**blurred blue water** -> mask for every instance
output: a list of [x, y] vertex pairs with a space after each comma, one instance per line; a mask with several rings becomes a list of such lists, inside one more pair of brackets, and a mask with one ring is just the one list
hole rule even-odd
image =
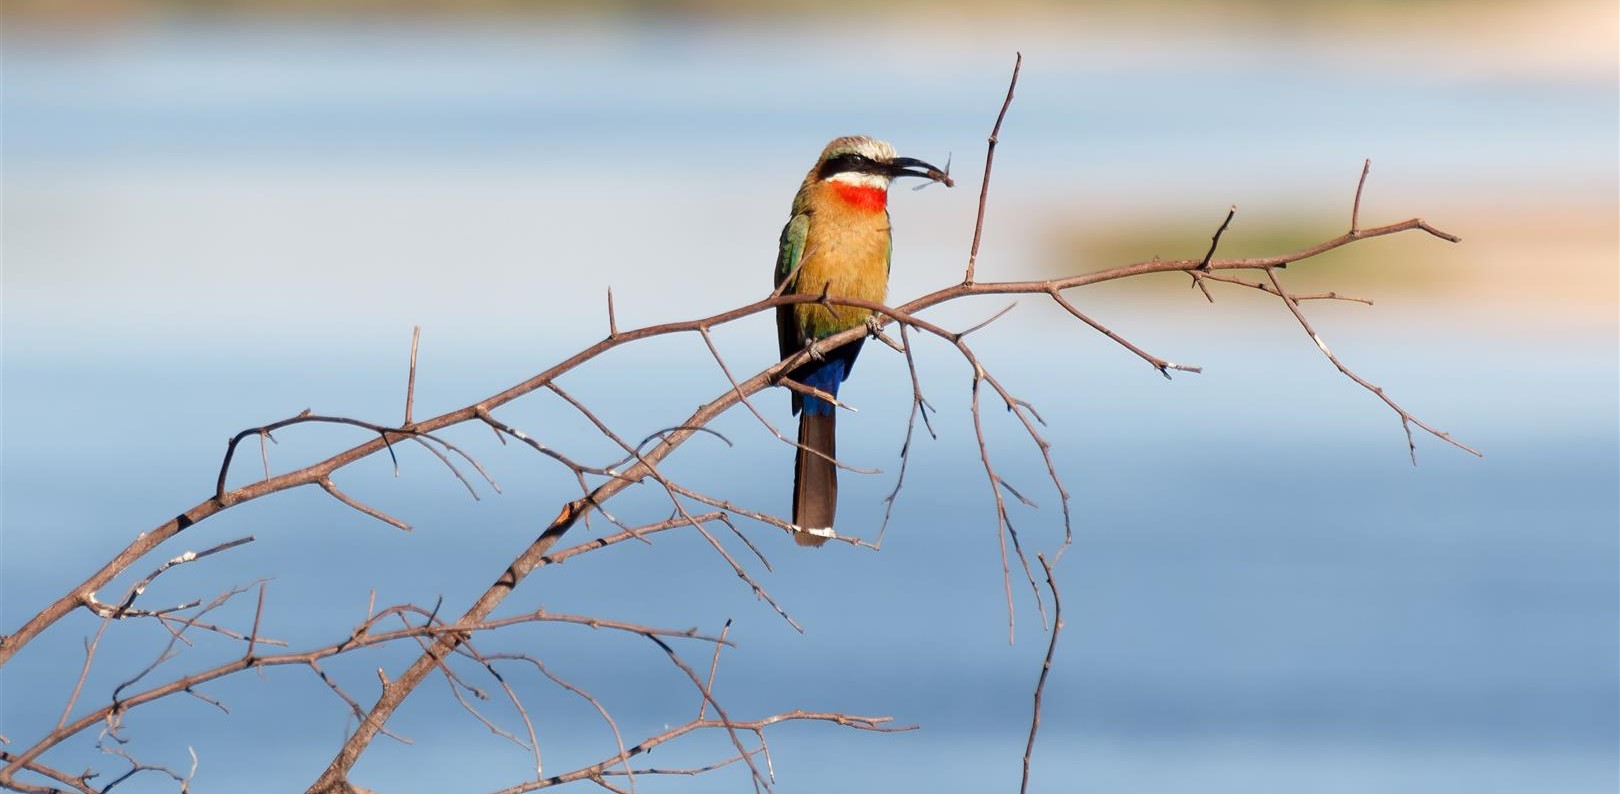
[[[1203, 53], [1165, 49], [1148, 61], [1121, 55], [1131, 47], [1101, 31], [986, 30], [945, 54], [936, 45], [953, 39], [826, 27], [515, 24], [503, 26], [217, 26], [160, 25], [105, 38], [13, 35], [7, 41], [8, 168], [75, 163], [321, 158], [493, 159], [534, 156], [630, 169], [666, 160], [673, 153], [726, 168], [826, 134], [823, 129], [863, 129], [880, 122], [883, 135], [924, 147], [958, 149], [983, 137], [984, 114], [974, 110], [1001, 96], [1014, 49], [1027, 55], [1015, 140], [1021, 155], [1004, 164], [1010, 174], [1025, 169], [1063, 184], [1080, 145], [1087, 177], [1103, 189], [1197, 166], [1228, 188], [1245, 163], [1373, 158], [1403, 169], [1421, 153], [1435, 171], [1473, 182], [1466, 168], [1490, 161], [1493, 179], [1542, 182], [1590, 180], [1616, 159], [1609, 140], [1616, 116], [1610, 79], [1402, 69], [1400, 57], [1369, 64], [1357, 49], [1323, 49], [1290, 38], [1269, 42], [1270, 53], [1228, 52], [1220, 69], [1202, 69]], [[1292, 169], [1272, 168], [1264, 175], [1273, 187], [1288, 187]], [[879, 62], [849, 57], [870, 44]]]
[[[1015, 44], [995, 37], [946, 56], [924, 39], [888, 42], [891, 82], [864, 79], [862, 61], [808, 58], [872, 43], [840, 33], [696, 28], [400, 30], [179, 26], [96, 40], [12, 39], [5, 53], [6, 282], [0, 623], [11, 628], [140, 532], [206, 496], [229, 434], [306, 408], [387, 421], [398, 412], [407, 326], [427, 324], [417, 415], [459, 406], [511, 384], [601, 336], [600, 286], [617, 285], [621, 325], [700, 314], [756, 297], [790, 186], [828, 132], [876, 128], [922, 153], [976, 149]], [[1116, 347], [1038, 312], [1016, 314], [974, 337], [1000, 378], [1041, 408], [1073, 505], [1076, 539], [1059, 569], [1067, 626], [1048, 694], [1034, 780], [1042, 790], [1612, 791], [1617, 778], [1617, 392], [1614, 338], [1571, 338], [1516, 316], [1484, 329], [1394, 303], [1371, 315], [1321, 311], [1336, 348], [1415, 411], [1488, 453], [1479, 461], [1422, 437], [1415, 469], [1394, 416], [1327, 367], [1305, 337], [1265, 316], [1239, 322], [1190, 298], [1173, 316], [1122, 307], [1107, 316], [1154, 350], [1210, 368], [1167, 384]], [[1018, 773], [1029, 696], [1045, 641], [1028, 585], [1014, 575], [1018, 641], [1009, 648], [997, 540], [968, 419], [965, 369], [947, 350], [921, 343], [919, 360], [942, 437], [920, 442], [882, 552], [799, 551], [777, 533], [745, 525], [775, 566], [761, 581], [808, 631], [801, 637], [755, 600], [700, 538], [676, 532], [542, 571], [503, 612], [537, 607], [710, 631], [736, 617], [718, 688], [735, 718], [799, 707], [892, 715], [923, 729], [890, 737], [786, 725], [771, 742], [783, 792], [860, 788], [1006, 789]], [[1125, 201], [1229, 202], [1231, 191], [1317, 189], [1371, 153], [1411, 185], [1457, 187], [1457, 173], [1491, 162], [1493, 185], [1591, 193], [1613, 182], [1613, 83], [1366, 74], [1325, 54], [1289, 64], [1249, 55], [1218, 74], [1190, 56], [1134, 65], [1118, 45], [1079, 51], [1038, 40], [1001, 161], [1006, 225], [1076, 186]], [[417, 449], [341, 472], [340, 487], [413, 523], [401, 534], [312, 492], [283, 494], [209, 519], [148, 562], [252, 533], [254, 544], [167, 574], [146, 598], [165, 605], [268, 577], [265, 633], [307, 644], [345, 637], [370, 599], [463, 606], [575, 491], [560, 467], [471, 431], [454, 436], [488, 464], [506, 492], [476, 501]], [[198, 748], [197, 790], [285, 792], [307, 783], [346, 730], [344, 706], [308, 671], [285, 669], [208, 686], [232, 711], [179, 700], [132, 711], [127, 730], [143, 756], [185, 768]], [[525, 777], [526, 754], [490, 736], [434, 682], [409, 703], [393, 726], [416, 745], [379, 744], [360, 765], [362, 784], [389, 792], [493, 789]], [[573, 627], [519, 628], [485, 650], [523, 649], [604, 698], [629, 740], [690, 716], [696, 697], [650, 644]], [[631, 439], [671, 424], [725, 386], [696, 339], [644, 344], [564, 381]], [[910, 387], [900, 358], [869, 345], [839, 450], [882, 477], [845, 476], [842, 519], [871, 537], [894, 477]], [[786, 504], [790, 454], [744, 412], [716, 423], [736, 447], [702, 437], [668, 464], [671, 475], [763, 510]], [[0, 734], [22, 742], [56, 720], [94, 623], [76, 615], [43, 637], [0, 676]], [[587, 705], [514, 668], [508, 675], [536, 713], [551, 772], [608, 755], [612, 738]], [[896, 200], [897, 229], [953, 229], [945, 240], [904, 237], [896, 293], [938, 282], [915, 263], [959, 260], [969, 195], [932, 191]], [[1058, 506], [1034, 447], [1004, 415], [986, 412], [997, 469], [1042, 507], [1012, 514], [1031, 549], [1058, 546]], [[558, 400], [530, 397], [501, 416], [592, 463], [615, 454]], [[85, 692], [94, 704], [163, 645], [162, 630], [116, 625]], [[362, 699], [410, 656], [405, 648], [332, 661], [328, 670]], [[733, 369], [751, 371], [774, 353], [767, 317], [716, 333]], [[340, 430], [281, 432], [271, 466], [284, 469], [359, 439]], [[727, 753], [721, 737], [655, 752], [656, 766], [698, 763]], [[731, 771], [643, 786], [666, 792], [748, 786]], [[667, 515], [667, 498], [647, 491], [613, 505], [626, 520]], [[204, 642], [172, 663], [176, 672], [229, 658], [237, 648]], [[1021, 246], [995, 225], [987, 248], [1015, 272]], [[102, 760], [81, 741], [46, 759], [74, 769]], [[533, 249], [491, 238], [492, 214], [514, 233], [543, 241]], [[252, 618], [251, 595], [213, 616], [237, 626]], [[786, 427], [785, 396], [766, 394], [760, 407]], [[252, 449], [232, 480], [247, 483], [260, 465]], [[141, 777], [119, 790], [173, 790]]]
[[[1489, 455], [1477, 461], [1424, 441], [1420, 468], [1407, 464], [1393, 419], [1354, 393], [1345, 415], [1325, 416], [1307, 403], [1352, 390], [1335, 380], [1295, 391], [1304, 403], [1271, 407], [1270, 420], [1235, 415], [1257, 385], [1236, 375], [1161, 383], [1148, 373], [1073, 395], [1075, 375], [1035, 379], [992, 343], [986, 355], [1008, 361], [1006, 376], [1051, 418], [1058, 463], [1075, 495], [1077, 539], [1061, 568], [1067, 630], [1048, 698], [1038, 775], [1049, 784], [1194, 791], [1300, 787], [1316, 790], [1601, 791], [1612, 778], [1616, 735], [1615, 421], [1585, 411], [1524, 426], [1415, 390]], [[872, 786], [917, 780], [955, 791], [1001, 786], [1014, 771], [1042, 632], [1018, 580], [1020, 642], [1009, 649], [987, 501], [948, 355], [923, 356], [941, 414], [942, 440], [922, 444], [883, 552], [800, 552], [774, 532], [755, 533], [777, 569], [762, 581], [810, 632], [801, 638], [745, 593], [701, 541], [674, 534], [546, 571], [520, 591], [507, 613], [536, 606], [679, 627], [737, 617], [721, 690], [736, 715], [802, 706], [887, 714], [925, 726], [903, 737], [844, 736], [829, 728], [785, 730], [774, 746], [785, 791], [816, 790], [853, 776]], [[295, 391], [318, 407], [362, 398], [392, 366], [356, 359], [331, 368], [323, 386], [306, 382], [310, 362], [243, 366], [203, 360], [207, 383], [166, 391], [181, 363], [98, 361], [84, 368], [8, 356], [5, 610], [10, 624], [129, 535], [200, 496], [229, 429], [286, 412]], [[149, 598], [158, 603], [271, 576], [267, 634], [313, 641], [344, 635], [376, 587], [379, 600], [462, 603], [533, 533], [568, 486], [559, 469], [463, 433], [508, 491], [473, 503], [425, 455], [405, 453], [402, 482], [379, 460], [340, 477], [342, 487], [415, 523], [408, 536], [352, 514], [315, 493], [287, 494], [213, 518], [165, 555], [253, 532], [260, 540], [212, 566], [177, 572]], [[191, 743], [207, 758], [200, 781], [229, 781], [233, 790], [285, 791], [331, 746], [345, 717], [337, 702], [307, 674], [279, 670], [262, 679], [210, 686], [233, 707], [229, 718], [195, 702], [157, 707], [130, 720], [139, 745], [161, 755]], [[692, 697], [644, 644], [558, 628], [518, 631], [491, 646], [527, 649], [606, 699], [626, 732], [651, 731], [686, 714]], [[479, 789], [522, 777], [524, 753], [489, 738], [433, 686], [399, 720], [423, 750], [377, 749], [364, 768], [386, 790], [432, 790], [443, 752], [482, 759], [449, 778]], [[718, 425], [740, 446], [696, 445], [669, 473], [767, 509], [786, 499], [786, 452], [740, 415]], [[4, 720], [13, 735], [54, 716], [88, 622], [74, 618], [9, 667]], [[903, 376], [876, 366], [864, 374], [846, 456], [888, 469], [903, 419]], [[513, 673], [526, 697], [551, 706], [541, 725], [555, 769], [603, 754], [606, 736], [589, 713]], [[1040, 466], [1011, 427], [992, 423], [1001, 470], [1046, 509], [1014, 512], [1027, 542], [1050, 550], [1058, 527]], [[863, 525], [875, 518], [890, 479], [846, 477], [846, 513]], [[597, 408], [634, 436], [660, 422], [639, 399], [599, 394]], [[1444, 353], [1459, 371], [1537, 371], [1538, 363], [1439, 346], [1420, 354]], [[331, 432], [283, 432], [271, 458], [278, 466], [334, 447]], [[402, 656], [385, 652], [328, 666], [362, 692], [370, 668]], [[621, 517], [651, 519], [668, 511], [661, 496], [646, 492], [615, 507]], [[507, 416], [526, 428], [565, 427], [560, 410], [530, 405]], [[505, 366], [470, 354], [440, 376], [461, 383]], [[95, 416], [128, 429], [17, 420], [55, 414]], [[1245, 439], [1209, 440], [1200, 427], [1221, 414]], [[1557, 393], [1585, 378], [1573, 358], [1547, 383]], [[587, 433], [560, 429], [546, 438], [564, 450], [590, 446]], [[112, 412], [95, 386], [110, 380], [126, 388]], [[666, 388], [695, 396], [720, 384], [665, 380]], [[152, 654], [163, 636], [150, 630], [123, 648]], [[252, 748], [291, 732], [271, 763]], [[1195, 414], [1162, 409], [1160, 398], [1203, 405]], [[258, 789], [235, 775], [269, 763]], [[230, 651], [188, 651], [191, 666]], [[1378, 365], [1401, 371], [1404, 357], [1385, 352]], [[653, 760], [696, 759], [689, 747]], [[245, 620], [250, 603], [225, 612]]]

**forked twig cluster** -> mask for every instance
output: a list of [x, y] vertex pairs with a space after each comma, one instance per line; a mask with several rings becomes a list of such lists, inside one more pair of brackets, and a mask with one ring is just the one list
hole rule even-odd
[[[1411, 414], [1378, 386], [1346, 366], [1312, 327], [1301, 305], [1314, 300], [1368, 301], [1331, 292], [1304, 294], [1288, 290], [1278, 273], [1289, 265], [1364, 240], [1417, 230], [1454, 243], [1459, 239], [1416, 218], [1370, 228], [1360, 226], [1360, 203], [1371, 163], [1361, 169], [1347, 233], [1301, 250], [1262, 258], [1222, 259], [1216, 251], [1237, 210], [1230, 209], [1199, 260], [1153, 260], [1044, 280], [979, 282], [977, 270], [994, 155], [1022, 68], [1020, 55], [988, 141], [972, 245], [962, 280], [895, 307], [833, 295], [768, 295], [750, 304], [693, 320], [622, 330], [609, 290], [607, 337], [523, 382], [458, 409], [419, 421], [413, 418], [419, 334], [413, 333], [403, 421], [398, 427], [308, 411], [239, 433], [230, 440], [211, 496], [135, 539], [99, 569], [0, 641], [1, 667], [47, 629], [81, 607], [101, 619], [94, 637], [87, 640], [80, 674], [54, 727], [21, 741], [0, 737], [0, 785], [20, 791], [102, 792], [143, 771], [168, 776], [185, 792], [195, 772], [144, 763], [123, 748], [122, 716], [153, 701], [184, 693], [223, 710], [229, 707], [203, 686], [240, 672], [283, 666], [306, 669], [332, 692], [355, 719], [354, 728], [309, 792], [358, 792], [348, 775], [360, 756], [387, 727], [396, 709], [430, 676], [442, 674], [457, 701], [481, 725], [533, 755], [533, 776], [499, 791], [512, 794], [583, 780], [613, 792], [634, 791], [638, 777], [700, 774], [731, 765], [745, 767], [757, 791], [770, 790], [775, 778], [765, 728], [788, 721], [818, 721], [868, 731], [898, 731], [889, 718], [797, 709], [747, 720], [730, 715], [713, 691], [730, 620], [718, 635], [538, 610], [498, 619], [491, 615], [512, 591], [537, 570], [632, 540], [647, 544], [663, 532], [690, 531], [702, 537], [746, 587], [796, 629], [803, 629], [765, 588], [747, 560], [771, 566], [748, 529], [796, 530], [774, 512], [690, 487], [659, 467], [693, 435], [714, 434], [709, 423], [740, 404], [781, 444], [794, 445], [750, 400], [773, 385], [830, 398], [784, 376], [812, 353], [807, 349], [740, 379], [713, 339], [712, 329], [795, 303], [817, 302], [869, 309], [874, 322], [819, 341], [821, 353], [875, 333], [904, 356], [912, 390], [899, 468], [875, 538], [838, 537], [854, 547], [878, 549], [902, 491], [919, 421], [931, 438], [935, 433], [914, 346], [931, 338], [954, 350], [971, 372], [971, 413], [980, 466], [995, 512], [1011, 641], [1014, 627], [1013, 559], [1027, 582], [1050, 638], [1037, 682], [1023, 765], [1023, 786], [1027, 789], [1045, 688], [1063, 624], [1056, 568], [1072, 539], [1070, 493], [1054, 465], [1041, 414], [1000, 380], [969, 343], [970, 335], [1005, 315], [1010, 306], [965, 329], [949, 329], [922, 316], [934, 306], [980, 296], [1044, 295], [1085, 326], [1103, 335], [1165, 376], [1203, 370], [1150, 353], [1084, 311], [1074, 293], [1085, 286], [1155, 273], [1182, 272], [1212, 301], [1211, 282], [1261, 291], [1278, 298], [1332, 365], [1396, 412], [1415, 462], [1414, 427], [1473, 455], [1480, 453]], [[453, 620], [415, 603], [373, 608], [346, 635], [297, 650], [259, 632], [270, 592], [263, 581], [156, 609], [136, 605], [164, 572], [250, 543], [251, 536], [175, 556], [135, 583], [117, 602], [102, 601], [96, 593], [195, 523], [258, 498], [304, 486], [317, 486], [343, 505], [402, 530], [410, 524], [341, 490], [333, 477], [357, 461], [386, 450], [398, 468], [397, 443], [414, 442], [435, 456], [476, 499], [482, 484], [500, 490], [481, 462], [443, 431], [472, 423], [488, 426], [503, 445], [509, 438], [559, 464], [579, 490], [537, 537], [518, 552], [477, 599]], [[629, 743], [602, 698], [576, 685], [531, 653], [485, 650], [484, 635], [516, 624], [568, 624], [635, 635], [647, 640], [697, 691], [697, 710], [687, 721]], [[682, 333], [698, 335], [717, 366], [724, 388], [688, 416], [662, 429], [626, 434], [560, 385], [558, 378], [610, 350], [651, 338]], [[544, 732], [508, 679], [511, 669], [528, 670], [589, 705], [609, 729], [616, 749], [596, 762], [559, 773], [546, 768], [541, 744]], [[1030, 506], [1035, 502], [1000, 473], [983, 418], [985, 402], [998, 403], [1014, 417], [1042, 460], [1060, 507], [1063, 532], [1053, 541], [1034, 545], [1013, 526], [1007, 497]], [[619, 449], [617, 460], [588, 465], [498, 416], [502, 407], [539, 390], [552, 393]], [[108, 626], [123, 621], [157, 626], [169, 636], [164, 650], [115, 688], [108, 700], [80, 710], [85, 684]], [[275, 432], [315, 424], [356, 427], [372, 437], [314, 464], [274, 475], [268, 448]], [[323, 663], [362, 649], [403, 642], [417, 643], [421, 655], [394, 677], [379, 668], [376, 693], [353, 693], [325, 671]], [[635, 759], [658, 746], [701, 732], [723, 732], [735, 754], [692, 767], [635, 766]], [[97, 748], [126, 767], [118, 774], [74, 773], [46, 761], [48, 753], [76, 735], [99, 730]], [[643, 482], [663, 492], [670, 506], [669, 516], [651, 521], [624, 521], [606, 509], [613, 497]], [[150, 684], [183, 649], [204, 636], [242, 651], [227, 661]], [[491, 696], [471, 675], [486, 676], [518, 715], [522, 733], [502, 726], [477, 705]], [[258, 439], [264, 477], [232, 488], [231, 474], [243, 441]], [[239, 595], [257, 591], [251, 626], [234, 628], [207, 616]], [[617, 530], [558, 547], [572, 528], [595, 512]], [[680, 642], [712, 646], [707, 674], [701, 674], [677, 651]], [[898, 341], [881, 334], [890, 324], [898, 325]], [[876, 473], [837, 461], [851, 471]]]

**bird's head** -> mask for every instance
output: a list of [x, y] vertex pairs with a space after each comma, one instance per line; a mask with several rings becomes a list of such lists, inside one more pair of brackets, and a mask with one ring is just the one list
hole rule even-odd
[[892, 179], [908, 176], [943, 182], [948, 187], [954, 184], [946, 172], [926, 162], [908, 157], [899, 157], [890, 143], [865, 136], [847, 136], [835, 139], [825, 147], [812, 174], [814, 180], [823, 182], [832, 181], [860, 187], [887, 190]]

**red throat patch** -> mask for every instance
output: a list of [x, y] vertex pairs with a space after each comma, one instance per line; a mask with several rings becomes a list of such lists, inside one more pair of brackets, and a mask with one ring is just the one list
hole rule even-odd
[[837, 196], [845, 203], [855, 208], [871, 212], [878, 212], [886, 209], [887, 189], [837, 182], [833, 182], [832, 186]]

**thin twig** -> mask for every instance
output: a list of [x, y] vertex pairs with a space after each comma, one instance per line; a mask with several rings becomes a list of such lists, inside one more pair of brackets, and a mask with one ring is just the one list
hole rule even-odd
[[1004, 316], [1016, 307], [1016, 301], [1010, 303], [986, 319], [964, 330], [957, 332], [956, 337], [959, 339], [967, 336], [990, 325]]
[[330, 478], [323, 478], [318, 481], [320, 486], [329, 494], [344, 504], [364, 514], [407, 532], [412, 531], [412, 527], [405, 522], [357, 500], [337, 488]]
[[250, 660], [254, 657], [255, 647], [258, 641], [260, 627], [264, 609], [267, 582], [260, 582], [257, 602], [252, 625], [249, 635], [248, 644], [243, 657]]
[[912, 387], [912, 397], [905, 436], [899, 453], [900, 465], [894, 488], [884, 499], [884, 516], [873, 545], [880, 547], [891, 518], [896, 501], [904, 483], [909, 462], [913, 435], [919, 415], [931, 438], [938, 439], [927, 414], [932, 408], [923, 395], [908, 333], [908, 323], [900, 322], [899, 326], [903, 350]]
[[402, 427], [410, 427], [412, 423], [412, 416], [416, 379], [419, 342], [421, 326], [413, 326], [410, 355], [406, 398], [404, 416]]
[[1221, 224], [1212, 236], [1210, 247], [1197, 267], [1188, 271], [1194, 285], [1198, 287], [1208, 302], [1213, 302], [1213, 297], [1208, 287], [1203, 280], [1204, 276], [1210, 271], [1210, 262], [1218, 246], [1221, 237], [1228, 227], [1235, 214], [1236, 208], [1235, 205], [1229, 207], [1228, 213]]
[[1201, 272], [1209, 272], [1209, 262], [1217, 249], [1220, 240], [1235, 215], [1236, 206], [1232, 205], [1221, 224], [1212, 236], [1210, 247], [1196, 269]]
[[[718, 666], [722, 644], [717, 643], [714, 647], [710, 670], [704, 688], [704, 692], [712, 692], [714, 682]], [[700, 706], [697, 717], [698, 721], [704, 719], [708, 705], [708, 698], [700, 698]], [[729, 617], [723, 626], [720, 636], [722, 640], [726, 637], [733, 620]]]
[[1158, 370], [1166, 379], [1170, 379], [1170, 369], [1195, 373], [1203, 372], [1201, 367], [1180, 364], [1163, 359], [1147, 352], [1082, 312], [1054, 289], [1049, 294], [1057, 303], [1072, 315], [1138, 356]]
[[1052, 595], [1053, 607], [1053, 621], [1049, 643], [1034, 692], [1031, 724], [1023, 760], [1023, 771], [1020, 789], [1020, 794], [1027, 794], [1033, 749], [1042, 714], [1044, 688], [1051, 668], [1060, 633], [1064, 627], [1060, 594], [1056, 584], [1052, 567], [1043, 554], [1037, 553], [1036, 557], [1046, 575], [1046, 581]]
[[[740, 402], [768, 431], [780, 441], [796, 448], [808, 451], [830, 462], [836, 467], [861, 473], [874, 474], [879, 472], [873, 470], [864, 470], [849, 465], [816, 449], [799, 444], [796, 439], [790, 439], [770, 422], [765, 417], [741, 391], [737, 381], [715, 345], [711, 335], [707, 328], [698, 328], [699, 333], [711, 355], [737, 394]], [[853, 411], [855, 409], [841, 402], [832, 394], [804, 385], [785, 377], [778, 382], [782, 385], [802, 394], [818, 398], [840, 407]]]
[[129, 613], [136, 599], [143, 594], [155, 579], [172, 568], [206, 558], [215, 554], [255, 541], [253, 535], [222, 543], [199, 552], [188, 551], [166, 561], [153, 571], [130, 587], [125, 598], [114, 611], [111, 617], [121, 617]]
[[80, 673], [55, 727], [58, 731], [65, 725], [82, 690], [101, 639], [112, 618], [110, 615], [102, 618], [94, 638], [87, 638], [84, 643], [85, 649], [85, 656]]
[[684, 662], [669, 644], [657, 637], [649, 635], [649, 639], [666, 653], [671, 662], [676, 665], [699, 690], [704, 698], [712, 707], [737, 751], [744, 756], [743, 760], [752, 774], [756, 790], [770, 791], [770, 783], [755, 764], [737, 731], [737, 727], [717, 700], [691, 667]]
[[1415, 444], [1411, 427], [1415, 425], [1437, 438], [1477, 457], [1483, 457], [1482, 452], [1454, 439], [1450, 434], [1442, 431], [1418, 419], [1387, 395], [1382, 388], [1368, 381], [1346, 366], [1331, 350], [1305, 317], [1297, 301], [1283, 289], [1273, 269], [1267, 268], [1265, 272], [1286, 306], [1318, 348], [1341, 373], [1379, 398], [1399, 416], [1408, 444], [1410, 457], [1414, 467], [1417, 463]]
[[[19, 629], [0, 639], [0, 667], [48, 627], [77, 607], [88, 604], [87, 598], [159, 545], [192, 526], [232, 506], [320, 480], [340, 468], [392, 447], [387, 432], [304, 468], [227, 491], [223, 482], [234, 446], [245, 436], [303, 421], [317, 421], [305, 414], [262, 428], [249, 428], [229, 445], [214, 495], [138, 536], [107, 563], [28, 619]], [[551, 381], [614, 348], [657, 336], [694, 332], [699, 327], [714, 327], [784, 306], [817, 300], [803, 295], [778, 295], [698, 319], [643, 327], [591, 345], [551, 367], [499, 393], [416, 424], [415, 432], [430, 432], [475, 419], [480, 410], [489, 411], [546, 386]], [[983, 283], [959, 283], [932, 292], [885, 312], [895, 320], [907, 321], [929, 307], [970, 296], [1048, 293], [1153, 273], [1185, 271], [1201, 264], [1200, 260], [1152, 260], [1053, 279]], [[1210, 270], [1258, 269], [1304, 260], [1359, 241], [1417, 230], [1454, 243], [1461, 239], [1417, 217], [1348, 233], [1299, 250], [1274, 256], [1210, 260]], [[521, 557], [532, 566], [567, 528], [628, 485], [627, 481], [604, 484], [590, 494], [568, 504], [550, 528], [556, 531], [533, 553]], [[738, 384], [747, 395], [764, 389], [792, 365], [783, 361]], [[732, 406], [735, 396], [729, 388], [726, 394], [704, 405], [683, 425], [700, 425]], [[865, 327], [835, 334], [821, 341], [825, 350], [864, 337], [870, 331]], [[688, 437], [679, 432], [665, 439], [648, 457], [661, 460]], [[842, 305], [861, 306], [864, 302], [840, 298]], [[353, 419], [348, 424], [368, 426]]]
[[1005, 98], [987, 141], [987, 150], [985, 166], [977, 208], [977, 214], [970, 254], [963, 283], [973, 285], [977, 258], [980, 249], [990, 178], [992, 172], [994, 155], [1003, 121], [1013, 99], [1022, 61], [1022, 56], [1020, 51], [1015, 58], [1015, 63]]
[[1350, 234], [1356, 234], [1359, 230], [1359, 212], [1363, 190], [1370, 170], [1370, 158], [1365, 158], [1354, 196], [1350, 226]]

